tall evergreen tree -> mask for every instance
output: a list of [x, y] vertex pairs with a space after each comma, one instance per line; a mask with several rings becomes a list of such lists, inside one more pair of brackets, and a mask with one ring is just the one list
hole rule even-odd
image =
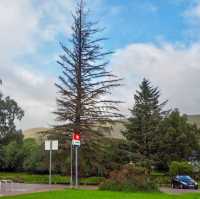
[[107, 121], [113, 118], [120, 117], [122, 114], [117, 113], [118, 109], [115, 105], [117, 101], [108, 100], [104, 98], [112, 88], [120, 85], [119, 80], [121, 80], [105, 69], [108, 62], [104, 60], [105, 56], [110, 54], [112, 52], [104, 52], [100, 42], [104, 40], [104, 38], [98, 38], [96, 34], [101, 31], [96, 27], [97, 24], [88, 21], [88, 13], [85, 8], [83, 0], [81, 0], [77, 7], [75, 14], [73, 16], [72, 37], [70, 41], [71, 43], [70, 47], [67, 47], [61, 44], [64, 54], [60, 56], [61, 60], [57, 62], [62, 66], [63, 74], [59, 76], [60, 84], [56, 83], [59, 93], [57, 100], [58, 109], [56, 110], [57, 120], [63, 123], [63, 125], [58, 125], [69, 132], [75, 131], [81, 133], [83, 138], [87, 138], [86, 133], [91, 131], [90, 127], [97, 124], [100, 121]]
[[150, 81], [143, 79], [141, 85], [140, 83], [139, 88], [134, 96], [135, 103], [131, 111], [132, 117], [130, 117], [126, 125], [126, 129], [123, 133], [129, 142], [130, 146], [130, 150], [133, 155], [131, 161], [139, 161], [146, 166], [150, 167], [154, 159], [154, 154], [156, 150], [156, 145], [155, 145], [158, 133], [159, 127], [160, 122], [165, 115], [167, 111], [163, 111], [163, 107], [166, 105], [167, 101], [159, 103], [160, 93], [159, 89], [152, 87]]

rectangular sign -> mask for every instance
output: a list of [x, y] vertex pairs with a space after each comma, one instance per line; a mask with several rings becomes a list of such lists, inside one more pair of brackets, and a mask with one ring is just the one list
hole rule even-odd
[[45, 150], [48, 150], [46, 151], [51, 150], [58, 150], [58, 140], [46, 140], [45, 143]]
[[72, 140], [72, 145], [75, 146], [80, 146], [80, 140]]
[[45, 140], [45, 150], [50, 150], [51, 146], [51, 141], [49, 140]]
[[52, 140], [52, 150], [58, 150], [58, 140]]

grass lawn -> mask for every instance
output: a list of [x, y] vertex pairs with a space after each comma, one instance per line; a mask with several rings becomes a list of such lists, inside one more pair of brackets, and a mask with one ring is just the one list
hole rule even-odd
[[200, 199], [200, 194], [193, 194], [173, 195], [169, 195], [161, 193], [127, 193], [115, 192], [99, 191], [95, 191], [75, 190], [66, 190], [64, 191], [55, 191], [43, 193], [37, 193], [26, 195], [17, 196], [1, 197], [1, 199]]
[[[32, 174], [26, 173], [22, 173], [12, 172], [14, 173], [6, 172], [0, 172], [0, 180], [7, 179], [9, 179], [15, 182], [28, 183], [48, 184], [49, 176], [47, 175]], [[89, 178], [84, 178], [80, 179], [80, 184], [85, 185], [97, 185], [101, 183], [104, 179], [105, 178], [99, 177], [87, 177]], [[69, 184], [70, 182], [70, 177], [66, 176], [56, 175], [52, 175], [52, 184]]]

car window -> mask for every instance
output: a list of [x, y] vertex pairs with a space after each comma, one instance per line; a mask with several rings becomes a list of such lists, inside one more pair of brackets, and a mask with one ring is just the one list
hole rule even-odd
[[189, 176], [177, 176], [177, 179], [185, 181], [189, 181], [193, 179]]

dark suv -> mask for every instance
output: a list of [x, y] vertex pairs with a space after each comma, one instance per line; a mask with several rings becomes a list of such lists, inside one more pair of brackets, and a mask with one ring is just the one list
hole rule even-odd
[[171, 184], [172, 188], [187, 189], [198, 189], [198, 183], [189, 176], [185, 175], [178, 175], [173, 178], [172, 179]]

